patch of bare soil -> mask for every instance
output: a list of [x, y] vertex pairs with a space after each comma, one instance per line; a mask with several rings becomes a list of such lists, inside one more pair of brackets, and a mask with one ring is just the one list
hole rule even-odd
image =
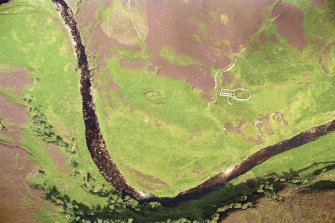
[[138, 183], [144, 188], [148, 190], [153, 191], [160, 189], [164, 189], [168, 187], [168, 184], [161, 180], [152, 176], [148, 175], [134, 169], [131, 169], [131, 171], [136, 177]]
[[311, 5], [315, 7], [325, 3], [325, 0], [310, 0]]
[[257, 135], [251, 136], [253, 137], [245, 135], [242, 129], [243, 129], [243, 126], [247, 124], [247, 122], [243, 120], [241, 120], [235, 125], [234, 125], [231, 123], [229, 123], [224, 126], [225, 130], [229, 133], [235, 133], [239, 135], [242, 139], [251, 143], [259, 145], [263, 143], [263, 141], [260, 135], [259, 134]]
[[[24, 107], [15, 105], [10, 102], [4, 97], [0, 94], [0, 136], [9, 139], [14, 143], [18, 143], [21, 137], [21, 126], [27, 123], [27, 115]], [[18, 94], [22, 92], [26, 86], [30, 84], [31, 80], [28, 77], [24, 71], [20, 70], [8, 73], [0, 72], [0, 87], [15, 89], [14, 94]]]
[[0, 138], [7, 140], [12, 143], [17, 144], [19, 144], [20, 140], [22, 136], [22, 125], [26, 124], [28, 119], [26, 113], [25, 108], [20, 106], [11, 104], [7, 99], [0, 95]]
[[235, 133], [239, 135], [245, 140], [255, 144], [259, 145], [263, 143], [265, 138], [273, 135], [276, 134], [273, 130], [270, 120], [274, 121], [279, 125], [287, 126], [288, 124], [284, 117], [282, 113], [278, 112], [273, 112], [275, 113], [268, 114], [255, 121], [253, 125], [255, 126], [255, 130], [256, 130], [258, 134], [251, 137], [252, 136], [247, 136], [243, 131], [243, 127], [249, 123], [243, 120], [239, 121], [238, 123], [234, 125], [231, 123], [226, 124], [225, 126], [225, 130], [229, 133]]
[[25, 182], [25, 178], [33, 174], [34, 170], [33, 166], [30, 161], [26, 152], [21, 148], [14, 146], [8, 146], [0, 144], [0, 216], [0, 222], [19, 223], [34, 222], [34, 214], [41, 208], [53, 209], [51, 208], [53, 207], [42, 198], [42, 194], [38, 191], [29, 187]]
[[307, 39], [305, 38], [303, 25], [304, 15], [304, 11], [298, 7], [292, 4], [281, 2], [274, 9], [272, 13], [278, 31], [288, 42], [290, 44], [294, 47], [299, 50], [303, 50], [307, 45]]
[[26, 112], [24, 108], [20, 106], [11, 104], [10, 102], [6, 100], [6, 98], [1, 95], [0, 96], [0, 117], [7, 119], [10, 119], [16, 125], [20, 125], [18, 126], [25, 124], [27, 121]]
[[4, 138], [9, 139], [14, 143], [19, 143], [22, 133], [22, 125], [26, 124], [27, 120], [27, 115], [25, 110], [24, 107], [12, 104], [8, 101], [4, 97], [0, 95], [0, 121], [1, 123], [0, 136]]
[[191, 141], [196, 139], [202, 136], [203, 132], [203, 131], [200, 125], [195, 125], [194, 124], [193, 129], [191, 133], [188, 138], [188, 140], [190, 140]]
[[233, 83], [234, 79], [234, 76], [229, 72], [224, 72], [223, 77], [223, 81], [222, 85], [225, 86], [227, 86]]
[[212, 90], [213, 90], [215, 86], [215, 82], [213, 77], [211, 74], [209, 69], [206, 69], [201, 67], [197, 65], [191, 65], [187, 67], [182, 67], [174, 65], [167, 63], [162, 60], [160, 60], [160, 62], [155, 64], [160, 68], [158, 73], [156, 74], [159, 76], [167, 76], [171, 77], [175, 79], [184, 80], [191, 84], [193, 88], [202, 89], [204, 93], [204, 98], [208, 100], [208, 101], [212, 99]]
[[[13, 142], [18, 142], [21, 136], [20, 130], [22, 125], [26, 124], [28, 119], [26, 113], [25, 108], [21, 106], [15, 105], [10, 102], [4, 97], [0, 94], [0, 123], [1, 121], [0, 135], [6, 138], [10, 138]], [[27, 85], [31, 83], [31, 80], [29, 79], [24, 71], [20, 70], [8, 73], [0, 72], [0, 87], [15, 89], [15, 94], [21, 93]]]
[[[10, 102], [4, 97], [0, 94], [0, 119], [2, 127], [1, 135], [2, 134], [9, 136], [15, 140], [18, 140], [20, 134], [18, 132], [21, 126], [27, 122], [26, 112], [23, 106], [14, 105]], [[9, 88], [15, 88], [15, 94], [18, 94], [22, 92], [26, 86], [30, 84], [31, 82], [27, 75], [24, 71], [19, 70], [12, 72], [0, 72], [0, 87]]]
[[223, 223], [233, 223], [237, 222], [254, 223], [262, 223], [266, 222], [277, 223], [281, 223], [285, 222], [290, 223], [312, 223], [319, 222], [328, 223], [335, 222], [335, 191], [324, 191], [326, 192], [311, 193], [300, 195], [299, 194], [286, 197], [284, 201], [280, 203], [263, 198], [258, 201], [256, 208], [249, 209], [244, 211], [237, 211], [232, 213], [221, 222]]
[[272, 34], [268, 36], [266, 36], [264, 32], [261, 32], [258, 38], [259, 40], [259, 41], [263, 42], [268, 41], [275, 42], [276, 38], [277, 37], [273, 34]]
[[22, 92], [27, 85], [31, 84], [31, 80], [28, 77], [25, 71], [24, 71], [18, 70], [20, 71], [9, 72], [11, 73], [0, 72], [0, 87], [9, 88], [15, 88], [15, 93], [19, 93]]
[[[119, 85], [115, 82], [113, 80], [110, 84], [111, 91], [112, 90], [113, 90], [118, 98], [118, 99], [122, 101], [122, 103], [128, 106], [130, 105], [129, 101], [126, 99], [122, 93], [122, 92]], [[103, 94], [104, 90], [103, 88], [99, 87], [98, 87], [102, 94]], [[111, 104], [113, 108], [113, 105], [111, 101], [111, 99], [109, 96], [110, 104], [110, 106]]]
[[52, 159], [53, 161], [57, 166], [57, 169], [63, 173], [68, 173], [69, 171], [66, 166], [68, 161], [67, 159], [61, 151], [59, 151], [60, 148], [55, 145], [51, 145], [51, 144], [47, 146], [48, 154]]

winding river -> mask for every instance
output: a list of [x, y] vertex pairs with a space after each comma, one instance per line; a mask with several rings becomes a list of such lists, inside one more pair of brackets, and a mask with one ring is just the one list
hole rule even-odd
[[72, 12], [64, 0], [52, 0], [65, 25], [69, 30], [72, 38], [77, 58], [78, 66], [81, 75], [80, 82], [80, 89], [82, 97], [82, 105], [83, 117], [85, 125], [85, 134], [87, 146], [89, 150], [93, 160], [97, 166], [100, 172], [104, 177], [115, 189], [121, 195], [128, 195], [143, 203], [153, 201], [159, 202], [166, 206], [177, 206], [180, 202], [197, 199], [211, 192], [219, 189], [231, 180], [245, 173], [257, 165], [278, 154], [297, 147], [315, 140], [320, 137], [330, 132], [335, 130], [335, 120], [325, 124], [312, 128], [297, 135], [287, 140], [282, 141], [278, 143], [262, 149], [249, 157], [236, 166], [230, 171], [222, 172], [199, 185], [195, 187], [180, 193], [175, 197], [159, 197], [149, 196], [137, 191], [129, 185], [113, 161], [107, 150], [105, 142], [101, 133], [97, 116], [95, 112], [95, 107], [91, 90], [91, 73], [89, 69], [86, 51], [81, 39], [80, 33]]
[[91, 73], [88, 66], [88, 62], [85, 48], [82, 42], [79, 30], [73, 14], [71, 10], [64, 0], [52, 0], [65, 25], [69, 30], [72, 38], [77, 58], [77, 65], [81, 75], [80, 82], [80, 89], [82, 97], [82, 108], [85, 127], [85, 134], [87, 146], [89, 150], [93, 160], [97, 166], [100, 172], [108, 182], [112, 184], [116, 191], [122, 195], [129, 195], [138, 200], [142, 201], [145, 197], [128, 184], [108, 153], [105, 142], [101, 133], [97, 117], [95, 111], [95, 106], [93, 101], [93, 97], [91, 93]]

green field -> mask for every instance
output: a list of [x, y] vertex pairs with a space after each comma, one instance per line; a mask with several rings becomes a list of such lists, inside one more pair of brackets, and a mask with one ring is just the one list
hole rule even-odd
[[[95, 93], [98, 114], [103, 134], [110, 152], [121, 171], [129, 182], [141, 191], [161, 196], [173, 196], [186, 189], [197, 185], [220, 171], [231, 167], [262, 148], [293, 136], [303, 131], [334, 119], [335, 102], [334, 97], [334, 72], [327, 73], [318, 60], [326, 61], [330, 71], [334, 69], [334, 56], [327, 61], [323, 53], [313, 41], [322, 31], [322, 43], [326, 46], [334, 41], [334, 23], [321, 8], [312, 10], [308, 4], [303, 4], [306, 13], [304, 23], [305, 32], [310, 44], [302, 51], [296, 50], [277, 32], [271, 16], [265, 19], [259, 31], [255, 33], [245, 51], [238, 56], [231, 73], [234, 77], [234, 81], [224, 88], [232, 89], [236, 86], [241, 86], [251, 92], [251, 100], [244, 102], [235, 101], [230, 107], [225, 99], [215, 97], [216, 93], [213, 89], [213, 97], [218, 99], [215, 103], [205, 102], [202, 98], [202, 93], [183, 81], [162, 77], [145, 70], [129, 70], [119, 65], [120, 60], [133, 60], [137, 57], [130, 57], [131, 52], [116, 55], [110, 59], [105, 72], [97, 75]], [[166, 47], [162, 47], [160, 56], [169, 62], [181, 66], [187, 66], [195, 63], [194, 59], [181, 55]], [[154, 177], [165, 183], [163, 188], [159, 183], [140, 177], [138, 172]], [[262, 33], [275, 36], [274, 41], [259, 41], [258, 36]], [[223, 76], [216, 67], [212, 67], [219, 73], [216, 79], [218, 85], [222, 82]], [[110, 89], [111, 83], [117, 83], [117, 90]], [[322, 24], [313, 18], [321, 14]], [[236, 129], [226, 131], [227, 123]], [[150, 63], [149, 58], [140, 60]], [[258, 49], [254, 50], [254, 44], [258, 44]]]
[[[314, 8], [306, 1], [288, 1], [302, 8], [305, 12], [303, 25], [308, 45], [303, 51], [296, 50], [276, 30], [270, 16], [265, 19], [259, 31], [255, 33], [241, 54], [236, 54], [236, 63], [230, 72], [234, 79], [228, 86], [221, 86], [224, 76], [220, 67], [210, 67], [216, 81], [212, 102], [204, 100], [202, 91], [193, 87], [187, 82], [160, 75], [147, 69], [150, 65], [152, 57], [148, 51], [144, 41], [132, 37], [129, 41], [140, 45], [140, 50], [136, 52], [113, 46], [106, 66], [94, 72], [92, 90], [101, 130], [110, 154], [129, 184], [144, 193], [170, 197], [199, 184], [222, 171], [232, 167], [260, 149], [291, 137], [312, 127], [323, 124], [335, 118], [335, 46], [326, 55], [325, 48], [335, 42], [335, 26], [331, 11], [327, 4]], [[64, 213], [59, 213], [55, 216], [47, 212], [37, 212], [36, 219], [43, 223], [48, 219], [52, 222], [79, 222], [76, 218], [90, 220], [97, 218], [139, 222], [153, 222], [184, 218], [203, 222], [207, 219], [216, 219], [211, 215], [221, 206], [247, 191], [243, 185], [246, 180], [256, 178], [265, 179], [268, 174], [274, 172], [280, 174], [294, 170], [304, 177], [312, 177], [311, 184], [318, 180], [334, 180], [334, 170], [314, 176], [315, 171], [335, 163], [335, 153], [334, 132], [313, 142], [274, 157], [231, 182], [222, 189], [196, 201], [185, 202], [175, 209], [159, 207], [139, 206], [137, 202], [127, 197], [123, 199], [117, 196], [110, 185], [103, 178], [92, 160], [86, 145], [79, 84], [80, 74], [76, 67], [76, 60], [70, 37], [51, 2], [42, 0], [32, 2], [27, 0], [13, 0], [9, 5], [0, 5], [0, 73], [21, 69], [27, 73], [32, 82], [22, 94], [18, 95], [8, 88], [0, 88], [0, 94], [13, 104], [25, 106], [29, 121], [22, 129], [20, 145], [28, 151], [37, 173], [25, 180], [31, 185], [46, 191], [47, 198], [64, 209]], [[203, 62], [185, 55], [179, 55], [177, 51], [167, 46], [162, 46], [159, 57], [171, 64], [185, 68]], [[251, 93], [251, 99], [229, 105], [225, 98], [217, 97], [218, 89], [222, 87], [232, 89], [238, 86], [248, 89]], [[130, 15], [118, 1], [108, 8], [99, 8], [95, 22], [101, 22], [102, 26], [109, 26], [117, 9], [128, 20]], [[57, 171], [57, 164], [50, 156], [47, 149], [52, 143], [67, 160], [65, 172]], [[122, 60], [143, 62], [146, 68], [139, 70], [127, 69], [121, 65]], [[138, 25], [144, 27], [141, 34], [146, 35], [145, 17], [140, 10], [142, 6], [138, 6], [134, 16]], [[260, 41], [258, 37], [262, 31], [266, 35], [275, 37], [273, 41]], [[115, 34], [113, 30], [103, 30], [122, 42], [123, 35]], [[94, 56], [89, 53], [91, 67], [97, 66]], [[0, 133], [0, 143], [11, 142]], [[70, 1], [72, 7], [78, 7], [75, 1]]]

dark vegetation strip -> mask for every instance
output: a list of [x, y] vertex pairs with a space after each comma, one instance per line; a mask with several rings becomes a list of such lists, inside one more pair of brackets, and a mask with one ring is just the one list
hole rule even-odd
[[168, 206], [177, 206], [180, 202], [197, 199], [211, 192], [219, 189], [231, 180], [245, 173], [257, 165], [278, 154], [297, 147], [315, 140], [320, 137], [330, 132], [335, 130], [335, 120], [320, 126], [312, 128], [297, 135], [290, 139], [286, 140], [265, 148], [252, 155], [235, 167], [230, 173], [226, 174], [222, 172], [218, 174], [201, 184], [195, 187], [180, 193], [175, 197], [146, 197], [142, 195], [127, 183], [125, 179], [112, 160], [107, 151], [105, 142], [100, 131], [98, 120], [95, 111], [95, 107], [91, 91], [91, 75], [88, 64], [85, 48], [82, 43], [79, 31], [71, 10], [63, 0], [52, 0], [64, 21], [65, 24], [70, 30], [75, 46], [79, 69], [81, 74], [81, 80], [80, 80], [83, 109], [83, 115], [85, 126], [86, 143], [93, 159], [99, 170], [108, 182], [111, 183], [117, 192], [122, 195], [129, 195], [139, 201], [144, 202], [149, 202], [156, 201]]
[[61, 16], [65, 24], [70, 30], [76, 53], [78, 64], [77, 64], [81, 74], [80, 85], [80, 89], [82, 97], [83, 115], [85, 126], [85, 132], [86, 142], [93, 160], [101, 173], [108, 182], [112, 184], [116, 191], [122, 195], [129, 195], [138, 200], [142, 200], [145, 198], [128, 184], [125, 179], [112, 160], [107, 151], [105, 142], [100, 131], [98, 120], [95, 111], [95, 107], [91, 91], [91, 74], [88, 65], [87, 57], [75, 19], [71, 10], [63, 0], [52, 0]]
[[0, 0], [0, 5], [4, 3], [7, 3], [11, 0]]

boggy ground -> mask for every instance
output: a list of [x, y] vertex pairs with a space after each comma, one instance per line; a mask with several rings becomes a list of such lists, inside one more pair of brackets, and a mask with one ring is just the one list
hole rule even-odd
[[26, 178], [31, 176], [36, 173], [30, 160], [27, 152], [22, 147], [13, 145], [8, 145], [0, 143], [0, 195], [0, 222], [22, 223], [31, 222], [36, 222], [38, 212], [45, 210], [56, 211], [55, 207], [43, 199], [43, 194], [42, 192], [32, 188], [26, 183]]

